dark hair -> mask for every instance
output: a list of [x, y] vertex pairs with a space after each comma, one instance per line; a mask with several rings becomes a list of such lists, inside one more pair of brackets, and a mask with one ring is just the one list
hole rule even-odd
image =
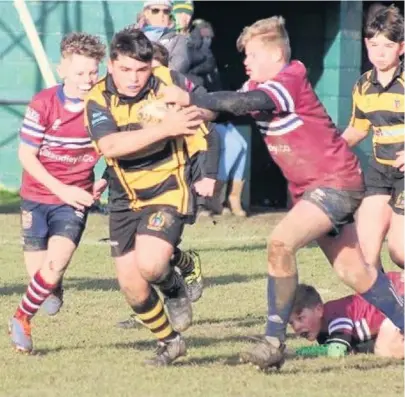
[[168, 67], [169, 61], [169, 53], [167, 49], [162, 44], [155, 42], [152, 43], [153, 49], [153, 59], [158, 61], [159, 62], [164, 66]]
[[314, 287], [309, 285], [303, 284], [299, 284], [297, 288], [294, 300], [293, 306], [292, 313], [297, 314], [301, 313], [305, 308], [312, 309], [318, 305], [323, 303], [319, 293]]
[[137, 29], [129, 29], [127, 28], [115, 34], [110, 45], [110, 60], [116, 60], [120, 54], [121, 55], [127, 56], [142, 62], [151, 62], [153, 57], [153, 49], [152, 44], [143, 32]]
[[368, 16], [365, 28], [365, 37], [368, 39], [372, 38], [379, 34], [381, 34], [391, 41], [398, 43], [402, 42], [404, 39], [404, 19], [398, 8], [393, 5], [386, 7], [379, 7], [369, 16]]

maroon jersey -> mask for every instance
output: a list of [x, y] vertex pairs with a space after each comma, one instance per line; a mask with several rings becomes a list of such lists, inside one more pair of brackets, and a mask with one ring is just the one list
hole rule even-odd
[[[94, 167], [99, 158], [84, 127], [84, 107], [83, 103], [66, 102], [62, 86], [57, 86], [44, 90], [35, 95], [27, 109], [20, 132], [20, 138], [23, 143], [38, 148], [38, 159], [50, 174], [65, 184], [79, 187], [91, 192], [94, 180]], [[46, 204], [62, 204], [62, 201], [28, 173], [24, 169], [20, 194], [22, 198]]]
[[[361, 343], [377, 337], [381, 325], [386, 317], [374, 306], [369, 303], [359, 295], [351, 295], [343, 298], [327, 302], [324, 306], [324, 313], [322, 326], [322, 330], [317, 339], [320, 344], [335, 342], [346, 344], [349, 348], [354, 348]], [[392, 287], [403, 300], [404, 290], [403, 276], [402, 272], [391, 272], [386, 274], [391, 281]]]
[[246, 82], [240, 91], [261, 90], [267, 94], [276, 105], [276, 110], [271, 113], [266, 112], [256, 112], [252, 114], [263, 136], [268, 149], [274, 160], [278, 164], [289, 183], [291, 193], [296, 201], [306, 190], [321, 187], [328, 187], [346, 190], [363, 190], [363, 181], [361, 173], [360, 163], [338, 131], [314, 92], [308, 80], [305, 66], [300, 61], [292, 61], [273, 79], [261, 84], [251, 81]]

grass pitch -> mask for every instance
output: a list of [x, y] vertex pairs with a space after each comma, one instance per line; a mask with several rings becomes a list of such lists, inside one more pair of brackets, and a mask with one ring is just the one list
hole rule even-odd
[[[203, 297], [194, 307], [194, 326], [185, 333], [188, 344], [188, 355], [169, 368], [151, 368], [143, 366], [142, 361], [153, 353], [155, 344], [148, 330], [122, 330], [115, 327], [116, 322], [126, 318], [131, 313], [118, 289], [108, 245], [103, 240], [107, 235], [107, 216], [91, 215], [86, 233], [66, 276], [65, 306], [56, 317], [50, 318], [41, 313], [34, 320], [33, 334], [36, 354], [29, 356], [18, 354], [12, 350], [7, 333], [7, 320], [13, 313], [26, 287], [27, 278], [22, 262], [18, 213], [0, 215], [0, 319], [0, 397], [76, 397], [81, 396], [118, 397], [228, 397], [290, 397], [344, 397], [348, 396], [371, 397], [377, 396], [394, 397], [403, 395], [403, 362], [362, 355], [339, 360], [325, 359], [290, 360], [279, 373], [263, 374], [250, 366], [238, 363], [238, 353], [247, 345], [246, 336], [263, 333], [266, 309], [265, 290], [266, 254], [265, 250], [266, 236], [283, 214], [265, 214], [241, 220], [235, 218], [219, 219], [215, 225], [208, 219], [186, 229], [182, 247], [198, 250], [203, 261], [206, 286]], [[340, 283], [317, 247], [308, 247], [299, 252], [300, 281], [315, 284], [326, 300], [338, 297], [351, 292]], [[305, 345], [304, 341], [291, 337], [289, 347]]]

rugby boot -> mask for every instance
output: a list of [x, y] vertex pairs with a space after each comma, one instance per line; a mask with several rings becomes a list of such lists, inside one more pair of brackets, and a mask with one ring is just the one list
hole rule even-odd
[[179, 333], [176, 337], [167, 341], [159, 341], [154, 357], [150, 359], [145, 360], [145, 364], [156, 366], [166, 366], [170, 364], [181, 356], [185, 356], [187, 352], [186, 345], [184, 340]]

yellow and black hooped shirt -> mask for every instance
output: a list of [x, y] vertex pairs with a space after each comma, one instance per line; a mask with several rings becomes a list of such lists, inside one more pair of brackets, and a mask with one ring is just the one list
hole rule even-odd
[[[207, 138], [208, 131], [203, 123], [195, 135], [162, 140], [136, 153], [118, 159], [106, 158], [109, 169], [109, 199], [111, 211], [136, 210], [151, 206], [170, 206], [181, 215], [192, 215], [194, 210], [194, 197], [191, 188], [190, 158], [200, 151], [207, 151]], [[111, 74], [107, 76], [93, 87], [86, 100], [85, 121], [89, 133], [97, 148], [97, 141], [104, 136], [122, 131], [134, 131], [142, 129], [138, 111], [144, 102], [157, 97], [161, 86], [175, 84], [184, 89], [189, 89], [187, 80], [181, 75], [175, 73], [164, 67], [155, 68], [147, 84], [137, 96], [133, 98], [121, 96], [115, 87]]]
[[375, 69], [369, 71], [362, 75], [355, 85], [353, 92], [353, 111], [350, 123], [351, 126], [360, 131], [367, 132], [371, 128], [373, 132], [373, 146], [374, 158], [377, 163], [385, 165], [392, 165], [397, 157], [396, 153], [404, 149], [404, 77], [403, 64], [401, 63], [395, 71], [392, 81], [384, 88], [377, 79], [377, 73]]

